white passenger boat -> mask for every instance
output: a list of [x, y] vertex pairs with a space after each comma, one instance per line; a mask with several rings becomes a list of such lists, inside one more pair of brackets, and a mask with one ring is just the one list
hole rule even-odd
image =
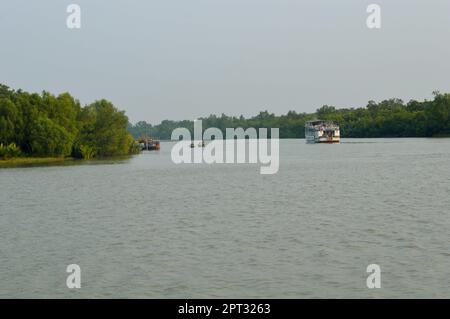
[[332, 122], [320, 120], [310, 121], [306, 122], [305, 127], [305, 138], [307, 143], [340, 143], [340, 131], [339, 126]]

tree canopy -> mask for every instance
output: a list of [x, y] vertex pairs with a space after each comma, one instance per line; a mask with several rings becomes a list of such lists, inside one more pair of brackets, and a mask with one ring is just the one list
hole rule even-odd
[[[280, 138], [304, 138], [304, 125], [306, 121], [317, 119], [333, 121], [340, 125], [341, 136], [346, 137], [364, 138], [375, 137], [417, 137], [450, 136], [450, 94], [442, 94], [434, 91], [434, 99], [430, 101], [426, 100], [421, 102], [415, 100], [405, 103], [401, 99], [393, 98], [379, 102], [369, 101], [365, 107], [353, 108], [338, 108], [327, 105], [321, 107], [314, 113], [299, 113], [290, 110], [286, 115], [277, 116], [267, 111], [261, 112], [257, 115], [247, 119], [242, 116], [236, 117], [231, 117], [224, 114], [220, 116], [214, 115], [204, 118], [200, 118], [203, 122], [203, 129], [210, 127], [217, 127], [225, 134], [225, 128], [247, 127], [262, 128], [280, 128]], [[129, 131], [137, 138], [143, 135], [147, 135], [164, 139], [170, 139], [172, 131], [178, 127], [185, 127], [193, 131], [193, 121], [173, 121], [165, 120], [157, 125], [152, 125], [144, 121], [139, 122], [134, 125], [129, 124]]]
[[128, 119], [124, 112], [119, 110], [110, 102], [103, 100], [81, 107], [80, 102], [68, 93], [64, 93], [57, 96], [45, 91], [40, 94], [25, 92], [21, 90], [13, 90], [4, 85], [0, 85], [0, 143], [6, 145], [15, 145], [27, 156], [43, 156], [62, 157], [66, 156], [83, 157], [126, 155], [134, 150], [134, 140], [127, 130]]

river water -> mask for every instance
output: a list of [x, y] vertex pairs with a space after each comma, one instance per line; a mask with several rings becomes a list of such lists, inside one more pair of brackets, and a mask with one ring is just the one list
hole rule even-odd
[[[306, 145], [303, 140], [280, 140], [280, 171], [274, 175], [260, 175], [260, 164], [188, 164], [174, 165], [170, 159], [171, 142], [162, 143], [161, 152], [147, 152], [125, 160], [96, 161], [54, 166], [0, 169], [0, 297], [59, 298], [67, 297], [86, 298], [214, 298], [218, 297], [295, 298], [337, 297], [348, 298], [450, 298], [450, 139], [344, 139], [340, 145]], [[68, 289], [66, 268], [70, 263], [81, 266], [81, 289]], [[381, 269], [381, 289], [368, 289], [366, 284], [368, 264], [378, 264]]]

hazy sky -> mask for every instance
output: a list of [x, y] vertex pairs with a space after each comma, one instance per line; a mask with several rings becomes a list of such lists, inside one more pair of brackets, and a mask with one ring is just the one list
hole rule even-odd
[[[450, 92], [450, 1], [446, 0], [307, 0], [39, 0], [0, 0], [0, 83], [30, 91], [70, 92], [84, 104], [102, 98], [108, 99], [125, 111], [133, 123], [141, 119], [155, 124], [164, 119], [192, 119], [213, 113], [250, 116], [266, 109], [277, 114], [293, 110], [310, 112], [325, 104], [341, 107], [366, 105], [367, 101], [399, 96], [405, 100], [430, 98], [432, 91]], [[66, 28], [66, 7], [72, 3], [80, 4], [82, 11], [82, 27], [79, 31]], [[378, 3], [382, 10], [382, 29], [372, 31], [366, 27], [367, 4]]]

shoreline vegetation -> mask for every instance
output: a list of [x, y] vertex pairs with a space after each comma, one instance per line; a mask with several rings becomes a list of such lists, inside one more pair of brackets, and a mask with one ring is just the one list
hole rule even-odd
[[[156, 126], [143, 121], [133, 124], [129, 123], [127, 116], [110, 102], [103, 99], [84, 106], [67, 92], [57, 96], [45, 91], [40, 94], [11, 89], [0, 83], [0, 168], [7, 167], [47, 164], [73, 161], [79, 159], [84, 160], [117, 158], [139, 153], [142, 148], [136, 140], [143, 136], [151, 136], [163, 140], [171, 140], [172, 130], [183, 126], [193, 132], [193, 121], [175, 121], [165, 120]], [[210, 115], [202, 119], [204, 131], [210, 127], [219, 128], [225, 136], [226, 128], [279, 128], [280, 138], [304, 138], [304, 123], [314, 119], [332, 121], [340, 125], [342, 138], [440, 137], [450, 137], [450, 94], [433, 93], [435, 99], [420, 101], [412, 100], [407, 103], [395, 98], [379, 102], [369, 101], [365, 107], [355, 108], [338, 108], [326, 105], [318, 109], [313, 113], [299, 113], [292, 111], [280, 116], [264, 111], [251, 118]]]
[[131, 155], [119, 155], [121, 156], [98, 157], [88, 160], [69, 157], [21, 157], [11, 158], [0, 160], [0, 169], [3, 168], [28, 167], [41, 166], [68, 165], [80, 165], [88, 163], [89, 164], [112, 164], [121, 163], [131, 158]]
[[6, 86], [0, 84], [0, 167], [10, 166], [53, 163], [81, 159], [107, 158], [134, 154], [140, 152], [140, 146], [127, 130], [128, 119], [124, 112], [119, 110], [110, 102], [106, 100], [99, 100], [82, 107], [78, 101], [68, 93], [64, 93], [57, 96], [45, 91], [40, 94], [36, 93], [30, 93], [20, 90], [13, 90]]
[[[245, 129], [251, 127], [256, 129], [263, 128], [279, 128], [280, 138], [305, 138], [304, 131], [305, 122], [316, 119], [331, 121], [339, 124], [342, 138], [384, 138], [407, 137], [450, 137], [450, 94], [441, 94], [435, 90], [433, 100], [416, 101], [412, 100], [405, 104], [401, 99], [393, 98], [379, 102], [369, 101], [365, 107], [338, 108], [333, 106], [324, 105], [313, 113], [299, 113], [295, 111], [290, 111], [284, 115], [278, 116], [267, 111], [261, 112], [256, 116], [248, 118], [223, 115], [219, 116], [213, 114], [204, 118], [198, 118], [202, 123], [204, 130], [210, 127], [215, 127], [220, 129], [225, 137], [225, 129], [241, 127]], [[155, 125], [142, 121], [128, 125], [129, 132], [136, 138], [145, 135], [152, 136], [162, 140], [170, 140], [172, 131], [176, 128], [181, 127], [188, 128], [193, 134], [193, 121], [178, 121], [164, 120], [159, 124]]]
[[53, 157], [15, 157], [17, 158], [12, 158], [0, 160], [0, 168], [9, 167], [31, 166], [36, 165], [42, 165], [60, 163], [64, 162], [73, 161], [74, 159], [75, 158]]

